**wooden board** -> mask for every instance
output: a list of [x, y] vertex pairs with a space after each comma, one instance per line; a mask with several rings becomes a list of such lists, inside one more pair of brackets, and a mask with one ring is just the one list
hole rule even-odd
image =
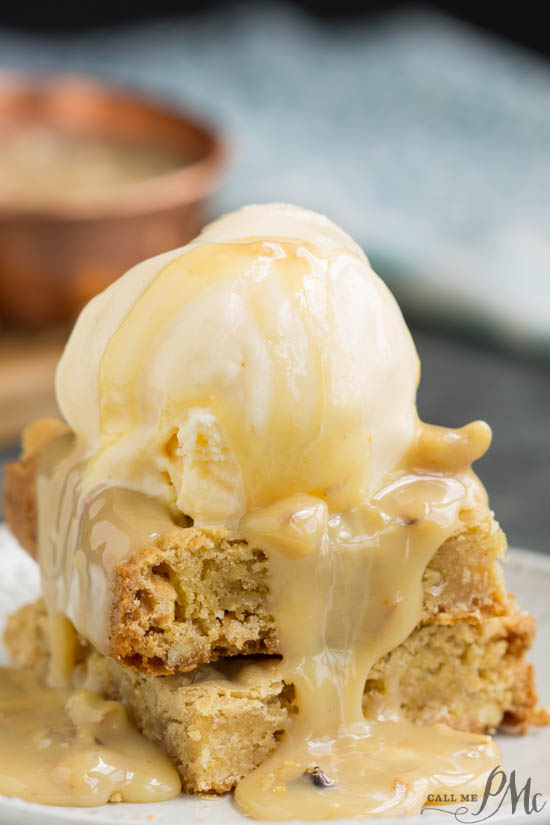
[[17, 443], [21, 429], [37, 417], [59, 415], [54, 395], [54, 376], [56, 366], [62, 352], [68, 331], [60, 328], [37, 332], [9, 331], [0, 330], [0, 446]]

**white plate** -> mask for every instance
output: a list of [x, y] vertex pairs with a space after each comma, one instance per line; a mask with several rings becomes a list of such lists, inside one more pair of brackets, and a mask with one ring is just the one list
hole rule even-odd
[[[235, 808], [230, 795], [220, 799], [201, 800], [188, 796], [157, 804], [122, 804], [83, 809], [42, 806], [0, 796], [0, 825], [53, 825], [58, 822], [67, 825], [200, 825], [241, 825], [248, 820]], [[537, 618], [538, 636], [532, 656], [536, 669], [538, 685], [542, 703], [550, 706], [550, 558], [532, 552], [513, 550], [506, 568], [506, 576], [511, 590], [516, 593], [521, 604]], [[503, 756], [503, 764], [508, 773], [515, 769], [521, 785], [531, 776], [533, 792], [542, 793], [547, 807], [538, 814], [526, 815], [521, 804], [512, 814], [509, 804], [504, 803], [499, 811], [484, 821], [492, 825], [546, 825], [550, 822], [550, 727], [533, 731], [524, 737], [496, 737]], [[39, 580], [36, 566], [17, 545], [5, 528], [0, 526], [0, 632], [2, 632], [6, 615], [22, 603], [36, 598], [39, 592]], [[456, 822], [478, 823], [482, 818], [473, 818], [468, 814], [457, 820], [452, 813], [459, 806], [451, 805], [443, 812], [427, 810], [423, 816], [380, 820], [386, 825], [397, 823], [404, 825], [452, 825]], [[0, 649], [0, 663], [5, 663], [5, 655]], [[335, 825], [346, 820], [332, 820]]]

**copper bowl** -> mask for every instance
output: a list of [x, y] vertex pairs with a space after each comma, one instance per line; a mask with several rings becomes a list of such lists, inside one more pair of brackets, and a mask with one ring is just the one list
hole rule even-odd
[[12, 201], [0, 191], [0, 318], [32, 326], [70, 318], [92, 296], [138, 261], [187, 242], [200, 230], [206, 219], [206, 198], [218, 182], [223, 149], [218, 136], [183, 113], [150, 100], [86, 77], [70, 75], [39, 77], [0, 73], [0, 133], [38, 125], [69, 138], [88, 138], [153, 146], [188, 158], [185, 165], [147, 179], [117, 185], [93, 192], [60, 192], [53, 200], [32, 204]]

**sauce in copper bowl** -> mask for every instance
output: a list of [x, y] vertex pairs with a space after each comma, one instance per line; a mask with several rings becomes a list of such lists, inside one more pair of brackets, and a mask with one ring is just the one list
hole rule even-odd
[[0, 74], [0, 321], [37, 326], [70, 319], [94, 295], [136, 262], [184, 244], [197, 234], [208, 218], [207, 197], [218, 183], [223, 152], [219, 135], [177, 108], [87, 77], [72, 75], [32, 76], [10, 73]]

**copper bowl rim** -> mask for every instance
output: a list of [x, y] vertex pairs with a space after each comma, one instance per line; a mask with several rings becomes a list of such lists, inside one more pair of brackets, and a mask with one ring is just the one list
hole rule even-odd
[[71, 72], [60, 72], [38, 75], [28, 72], [0, 70], [0, 96], [7, 90], [12, 93], [19, 91], [47, 90], [61, 84], [69, 84], [93, 91], [107, 97], [119, 97], [137, 104], [152, 113], [168, 115], [184, 124], [200, 137], [205, 147], [203, 156], [179, 168], [142, 180], [110, 187], [99, 193], [67, 193], [50, 202], [16, 203], [9, 199], [3, 199], [0, 192], [0, 221], [19, 219], [60, 220], [66, 221], [120, 217], [153, 212], [193, 203], [210, 194], [218, 185], [217, 173], [227, 155], [226, 142], [216, 130], [187, 112], [184, 107], [151, 92], [104, 80], [100, 77]]

